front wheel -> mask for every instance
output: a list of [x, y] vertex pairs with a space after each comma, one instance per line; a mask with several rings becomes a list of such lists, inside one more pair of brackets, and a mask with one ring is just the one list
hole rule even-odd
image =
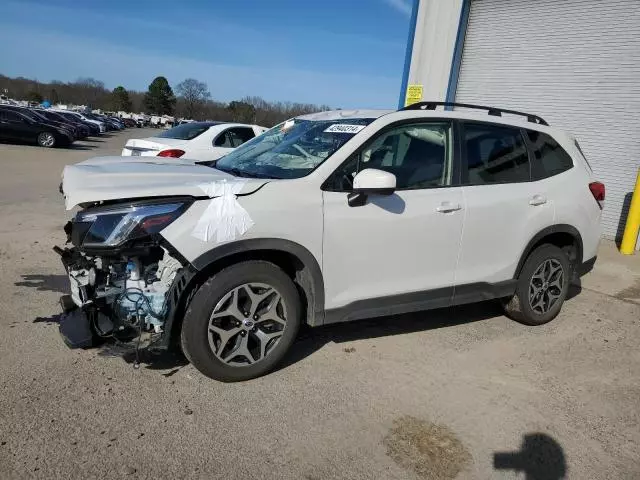
[[56, 141], [55, 137], [52, 133], [48, 132], [42, 132], [37, 136], [37, 141], [38, 145], [43, 147], [50, 148], [55, 146]]
[[280, 362], [295, 340], [300, 325], [301, 307], [299, 294], [291, 279], [276, 265], [263, 261], [248, 261], [225, 268], [205, 282], [196, 293], [185, 315], [181, 335], [182, 349], [188, 360], [203, 374], [214, 379], [227, 382], [247, 380], [266, 374]]
[[558, 247], [548, 244], [539, 247], [529, 255], [518, 277], [516, 291], [513, 297], [506, 300], [503, 304], [506, 315], [515, 320], [528, 325], [542, 325], [554, 319], [560, 311], [563, 303], [567, 296], [571, 277], [571, 272], [569, 260], [565, 252]]

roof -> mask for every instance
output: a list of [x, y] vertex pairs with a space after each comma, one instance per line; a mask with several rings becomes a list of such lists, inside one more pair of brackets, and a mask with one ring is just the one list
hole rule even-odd
[[206, 126], [210, 127], [222, 124], [227, 122], [215, 121], [204, 121], [200, 122], [186, 122], [183, 124], [193, 125], [197, 125]]
[[306, 120], [319, 121], [326, 121], [348, 119], [371, 118], [378, 118], [386, 114], [393, 112], [395, 110], [384, 110], [362, 109], [356, 110], [336, 110], [313, 113], [302, 115], [295, 118]]

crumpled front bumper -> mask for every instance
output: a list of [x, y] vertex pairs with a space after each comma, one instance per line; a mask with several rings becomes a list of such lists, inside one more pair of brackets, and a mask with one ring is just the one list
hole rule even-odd
[[67, 312], [64, 312], [61, 316], [59, 324], [59, 331], [65, 344], [70, 348], [89, 348], [94, 346], [96, 342], [96, 337], [93, 333], [88, 315], [83, 309], [77, 308]]

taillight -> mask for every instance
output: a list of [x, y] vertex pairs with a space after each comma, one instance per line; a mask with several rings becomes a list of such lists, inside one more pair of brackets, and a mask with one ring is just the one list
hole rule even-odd
[[178, 149], [168, 149], [170, 150], [166, 150], [160, 151], [157, 155], [157, 156], [162, 157], [181, 158], [180, 157], [185, 154], [185, 151]]
[[605, 201], [605, 185], [600, 182], [593, 182], [589, 184], [589, 188], [594, 198], [602, 208], [601, 202]]

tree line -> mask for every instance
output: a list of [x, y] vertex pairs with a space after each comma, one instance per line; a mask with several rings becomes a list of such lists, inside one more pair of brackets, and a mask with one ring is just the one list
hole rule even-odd
[[229, 121], [256, 124], [269, 127], [298, 115], [331, 109], [325, 105], [308, 104], [289, 102], [269, 102], [257, 96], [248, 96], [228, 103], [217, 101], [213, 99], [206, 83], [189, 77], [175, 86], [175, 92], [165, 77], [159, 75], [151, 82], [146, 92], [127, 90], [122, 86], [118, 86], [112, 90], [107, 89], [102, 81], [91, 78], [80, 78], [72, 82], [53, 81], [46, 83], [22, 77], [12, 78], [0, 74], [0, 94], [6, 92], [11, 99], [39, 102], [47, 101], [54, 105], [60, 103], [64, 104], [85, 105], [93, 109], [100, 109], [108, 111], [143, 112], [152, 115], [172, 115], [197, 120]]

